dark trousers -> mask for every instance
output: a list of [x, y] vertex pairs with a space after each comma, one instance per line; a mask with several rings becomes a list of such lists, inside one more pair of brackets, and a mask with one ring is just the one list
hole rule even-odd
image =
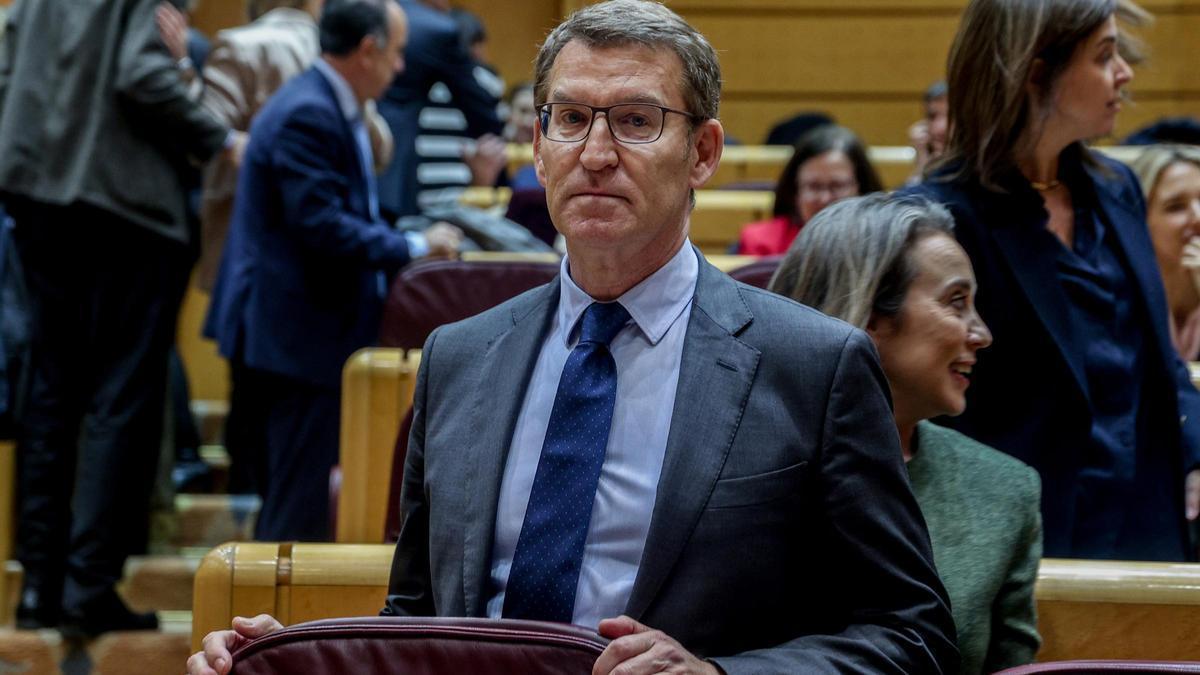
[[111, 593], [129, 554], [144, 550], [148, 532], [148, 513], [161, 441], [168, 349], [173, 341], [176, 318], [189, 271], [190, 255], [184, 246], [147, 232], [97, 208], [78, 205], [63, 207], [22, 201], [8, 204], [17, 224], [15, 234], [27, 281], [31, 312], [30, 391], [19, 425], [18, 556], [26, 572], [26, 582], [50, 602], [59, 595], [66, 611], [85, 611], [89, 604]]
[[251, 467], [262, 502], [254, 537], [263, 541], [324, 541], [329, 539], [329, 475], [338, 458], [340, 391], [336, 388], [317, 385], [234, 363], [234, 394], [231, 398], [230, 420], [235, 422], [239, 447], [231, 450], [231, 454]]

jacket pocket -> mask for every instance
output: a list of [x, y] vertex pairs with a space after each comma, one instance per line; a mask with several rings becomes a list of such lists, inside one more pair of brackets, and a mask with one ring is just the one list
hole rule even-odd
[[707, 505], [707, 509], [723, 509], [750, 506], [769, 502], [799, 494], [802, 477], [809, 461], [803, 461], [789, 466], [764, 473], [741, 477], [721, 479], [716, 482]]

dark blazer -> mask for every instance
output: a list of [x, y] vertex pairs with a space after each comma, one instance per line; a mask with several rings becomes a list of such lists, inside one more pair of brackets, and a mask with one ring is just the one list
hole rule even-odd
[[377, 337], [385, 281], [380, 276], [392, 274], [410, 260], [405, 237], [382, 221], [371, 221], [367, 183], [350, 125], [343, 116], [329, 82], [315, 67], [293, 78], [279, 90], [254, 120], [239, 179], [234, 213], [204, 332], [217, 339], [223, 356], [250, 367], [324, 385], [339, 386], [342, 365], [355, 350], [373, 344]]
[[[945, 592], [934, 570], [927, 532], [905, 476], [885, 381], [871, 342], [861, 331], [776, 295], [735, 282], [703, 260], [688, 324], [670, 433], [645, 551], [625, 613], [668, 634], [694, 653], [714, 659], [728, 672], [933, 673], [957, 671], [958, 660]], [[405, 518], [396, 550], [385, 615], [484, 616], [497, 502], [506, 457], [531, 373], [558, 302], [558, 279], [482, 314], [435, 330], [426, 343], [419, 372], [401, 502]]]
[[487, 133], [500, 134], [503, 127], [496, 110], [498, 99], [478, 82], [475, 73], [480, 64], [473, 60], [461, 43], [457, 25], [451, 16], [415, 0], [397, 0], [408, 17], [408, 42], [405, 49], [405, 67], [378, 102], [378, 110], [391, 129], [395, 143], [395, 155], [391, 164], [380, 178], [380, 201], [384, 209], [403, 216], [419, 213], [416, 198], [418, 189], [416, 140], [421, 131], [420, 112], [430, 104], [429, 93], [435, 83], [443, 83], [451, 93], [453, 107], [462, 112], [467, 124], [462, 136], [477, 138]]
[[206, 160], [222, 148], [228, 129], [189, 98], [174, 62], [160, 39], [153, 15], [159, 0], [23, 0], [13, 6], [8, 18], [8, 28], [0, 47], [0, 185], [6, 193], [53, 205], [87, 203], [167, 238], [188, 244], [192, 236], [186, 224], [186, 194], [180, 171], [188, 159]]
[[[945, 423], [982, 442], [1016, 457], [1040, 471], [1043, 487], [1042, 498], [1045, 556], [1071, 558], [1079, 472], [1091, 435], [1092, 415], [1083, 367], [1083, 345], [1076, 344], [1070, 325], [1069, 301], [1057, 277], [1054, 250], [1030, 243], [1043, 233], [1048, 216], [1032, 188], [1015, 181], [1011, 194], [988, 191], [972, 180], [947, 182], [936, 175], [910, 190], [946, 204], [956, 220], [956, 237], [970, 257], [978, 282], [977, 306], [994, 337], [993, 345], [981, 352], [967, 394], [966, 413]], [[1097, 154], [1101, 167], [1083, 166], [1094, 187], [1101, 216], [1115, 236], [1148, 324], [1143, 327], [1149, 388], [1142, 395], [1155, 397], [1153, 424], [1159, 429], [1163, 446], [1137, 449], [1169, 467], [1168, 475], [1156, 489], [1169, 492], [1178, 515], [1177, 526], [1183, 529], [1183, 484], [1185, 471], [1200, 464], [1200, 398], [1170, 341], [1164, 291], [1145, 221], [1145, 204], [1137, 180], [1125, 165]]]

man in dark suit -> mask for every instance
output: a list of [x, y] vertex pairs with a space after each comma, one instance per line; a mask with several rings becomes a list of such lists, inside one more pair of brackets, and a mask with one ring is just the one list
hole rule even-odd
[[[390, 166], [380, 177], [380, 200], [385, 211], [408, 215], [419, 213], [431, 197], [437, 200], [437, 188], [453, 184], [466, 185], [472, 181], [470, 169], [460, 161], [462, 142], [489, 134], [500, 134], [503, 125], [496, 111], [502, 86], [497, 78], [472, 58], [461, 42], [458, 26], [451, 14], [447, 0], [397, 0], [408, 17], [410, 41], [405, 51], [406, 69], [394, 81], [379, 101], [379, 111], [391, 128], [395, 141], [395, 156]], [[418, 136], [442, 140], [418, 146]]]
[[257, 538], [273, 540], [322, 540], [328, 535], [327, 480], [337, 457], [340, 373], [345, 360], [356, 350], [375, 342], [387, 279], [412, 258], [426, 253], [449, 255], [458, 244], [458, 232], [445, 226], [407, 237], [379, 218], [370, 146], [363, 120], [364, 102], [379, 95], [402, 65], [405, 25], [403, 12], [391, 0], [328, 0], [320, 24], [322, 56], [313, 67], [285, 84], [255, 118], [239, 179], [235, 209], [206, 324], [206, 334], [218, 340], [221, 353], [230, 360], [242, 401], [254, 402], [254, 410], [242, 410], [243, 422], [256, 425], [250, 435], [267, 452], [265, 476], [256, 477], [264, 500], [256, 528]]
[[32, 315], [31, 391], [20, 424], [20, 481], [18, 555], [26, 572], [17, 622], [28, 628], [56, 626], [65, 610], [64, 630], [94, 634], [107, 629], [153, 628], [155, 617], [131, 614], [113, 591], [127, 555], [145, 547], [150, 496], [160, 444], [167, 354], [192, 257], [193, 234], [187, 226], [185, 193], [178, 169], [187, 163], [204, 161], [227, 148], [227, 129], [190, 100], [154, 23], [155, 0], [112, 0], [83, 3], [65, 0], [26, 0], [13, 7], [0, 58], [0, 179], [5, 203], [17, 223], [16, 239], [27, 275]]
[[[591, 627], [612, 640], [593, 673], [722, 672], [938, 673], [957, 671], [954, 628], [917, 505], [908, 487], [882, 373], [869, 338], [858, 330], [781, 297], [737, 283], [707, 264], [687, 240], [691, 194], [716, 172], [724, 140], [717, 114], [720, 74], [715, 52], [703, 37], [660, 3], [614, 0], [580, 9], [548, 36], [535, 67], [540, 123], [535, 140], [535, 166], [569, 253], [559, 279], [469, 320], [436, 329], [424, 346], [401, 500], [403, 520], [384, 614], [504, 617], [568, 622]], [[267, 616], [209, 635], [190, 672], [202, 673], [244, 639], [278, 626]]]

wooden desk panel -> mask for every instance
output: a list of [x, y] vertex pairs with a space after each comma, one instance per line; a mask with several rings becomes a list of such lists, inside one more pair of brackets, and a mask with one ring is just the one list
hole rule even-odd
[[[1043, 559], [1036, 592], [1043, 646], [1037, 657], [1040, 661], [1078, 659], [1135, 659], [1200, 660], [1200, 641], [1195, 640], [1195, 627], [1200, 624], [1200, 565]], [[196, 649], [206, 632], [227, 628], [234, 614], [219, 615], [221, 598], [238, 597], [242, 590], [229, 585], [262, 581], [237, 572], [243, 569], [277, 569], [274, 608], [252, 607], [272, 613], [285, 625], [311, 619], [373, 615], [383, 606], [393, 550], [392, 545], [270, 544], [228, 544], [209, 553], [196, 576], [196, 607], [193, 624], [193, 645]], [[257, 585], [248, 590], [264, 590]]]

